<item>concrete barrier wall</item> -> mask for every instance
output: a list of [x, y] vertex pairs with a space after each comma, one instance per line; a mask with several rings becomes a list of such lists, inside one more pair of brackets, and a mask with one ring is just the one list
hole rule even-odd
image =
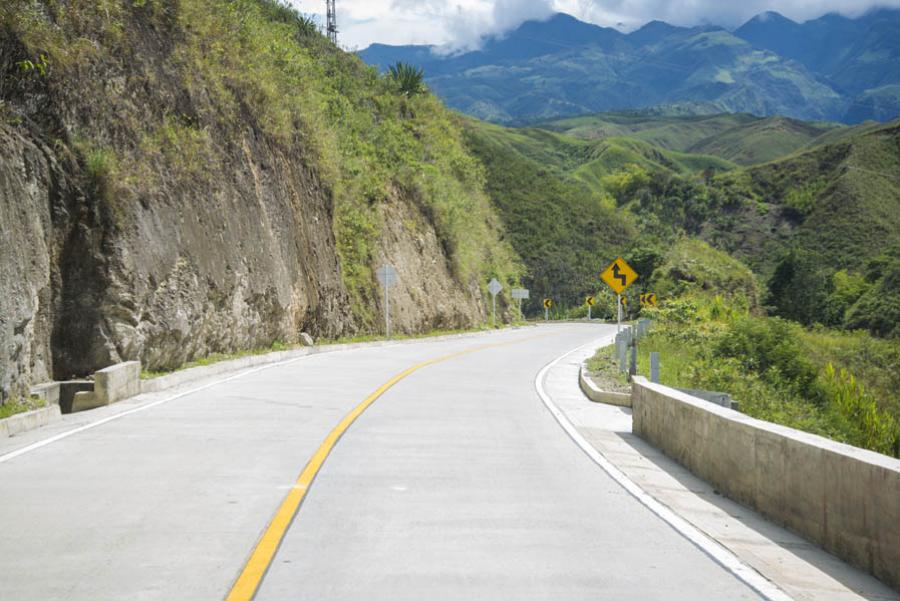
[[113, 403], [141, 394], [141, 364], [137, 360], [114, 365], [95, 372], [95, 383], [94, 392], [100, 404], [104, 405]]
[[635, 378], [632, 394], [634, 432], [663, 451], [728, 496], [753, 508], [773, 521], [791, 529], [848, 562], [867, 571], [900, 591], [900, 460], [752, 418], [641, 378]]
[[136, 396], [141, 393], [141, 363], [133, 361], [114, 365], [96, 372], [94, 376], [93, 389], [89, 391], [79, 391], [74, 394], [70, 410], [72, 412], [78, 412], [98, 408]]

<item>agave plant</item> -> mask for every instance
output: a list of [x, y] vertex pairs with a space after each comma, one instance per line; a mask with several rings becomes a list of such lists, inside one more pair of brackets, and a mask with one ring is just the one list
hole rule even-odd
[[408, 97], [412, 97], [425, 91], [424, 78], [424, 70], [403, 62], [399, 62], [389, 67], [389, 76], [395, 83], [402, 94]]

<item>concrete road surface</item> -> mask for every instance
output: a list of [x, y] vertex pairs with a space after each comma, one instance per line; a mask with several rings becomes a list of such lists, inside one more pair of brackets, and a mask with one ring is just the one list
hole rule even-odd
[[[259, 586], [257, 598], [266, 600], [615, 599], [756, 599], [757, 594], [625, 491], [574, 443], [545, 407], [535, 389], [535, 377], [545, 365], [569, 351], [610, 334], [609, 326], [564, 324], [315, 355], [245, 375], [35, 448], [26, 446], [89, 422], [116, 415], [115, 407], [66, 417], [64, 424], [0, 443], [0, 600], [220, 600], [228, 594], [274, 514], [325, 437], [345, 415], [396, 374], [425, 361], [464, 351], [473, 351], [418, 369], [387, 390], [343, 435], [318, 473]], [[129, 402], [134, 407], [178, 393], [173, 391]], [[10, 450], [32, 448], [10, 459]]]

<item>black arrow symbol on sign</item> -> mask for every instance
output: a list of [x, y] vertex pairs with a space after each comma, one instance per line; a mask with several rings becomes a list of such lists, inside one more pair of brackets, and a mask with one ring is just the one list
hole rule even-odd
[[613, 268], [613, 277], [620, 280], [622, 287], [627, 286], [628, 279], [626, 274], [621, 273], [620, 268], [618, 263], [616, 263]]

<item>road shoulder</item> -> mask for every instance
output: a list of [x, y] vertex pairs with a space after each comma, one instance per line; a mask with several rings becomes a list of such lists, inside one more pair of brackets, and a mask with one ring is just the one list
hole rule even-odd
[[647, 494], [733, 554], [741, 561], [795, 599], [804, 599], [900, 601], [900, 595], [876, 579], [846, 564], [815, 545], [785, 529], [771, 523], [752, 510], [721, 495], [710, 485], [631, 432], [631, 409], [591, 402], [580, 389], [578, 379], [580, 365], [602, 344], [599, 340], [596, 346], [585, 347], [567, 357], [548, 371], [545, 380], [547, 393], [580, 434], [593, 448]]

